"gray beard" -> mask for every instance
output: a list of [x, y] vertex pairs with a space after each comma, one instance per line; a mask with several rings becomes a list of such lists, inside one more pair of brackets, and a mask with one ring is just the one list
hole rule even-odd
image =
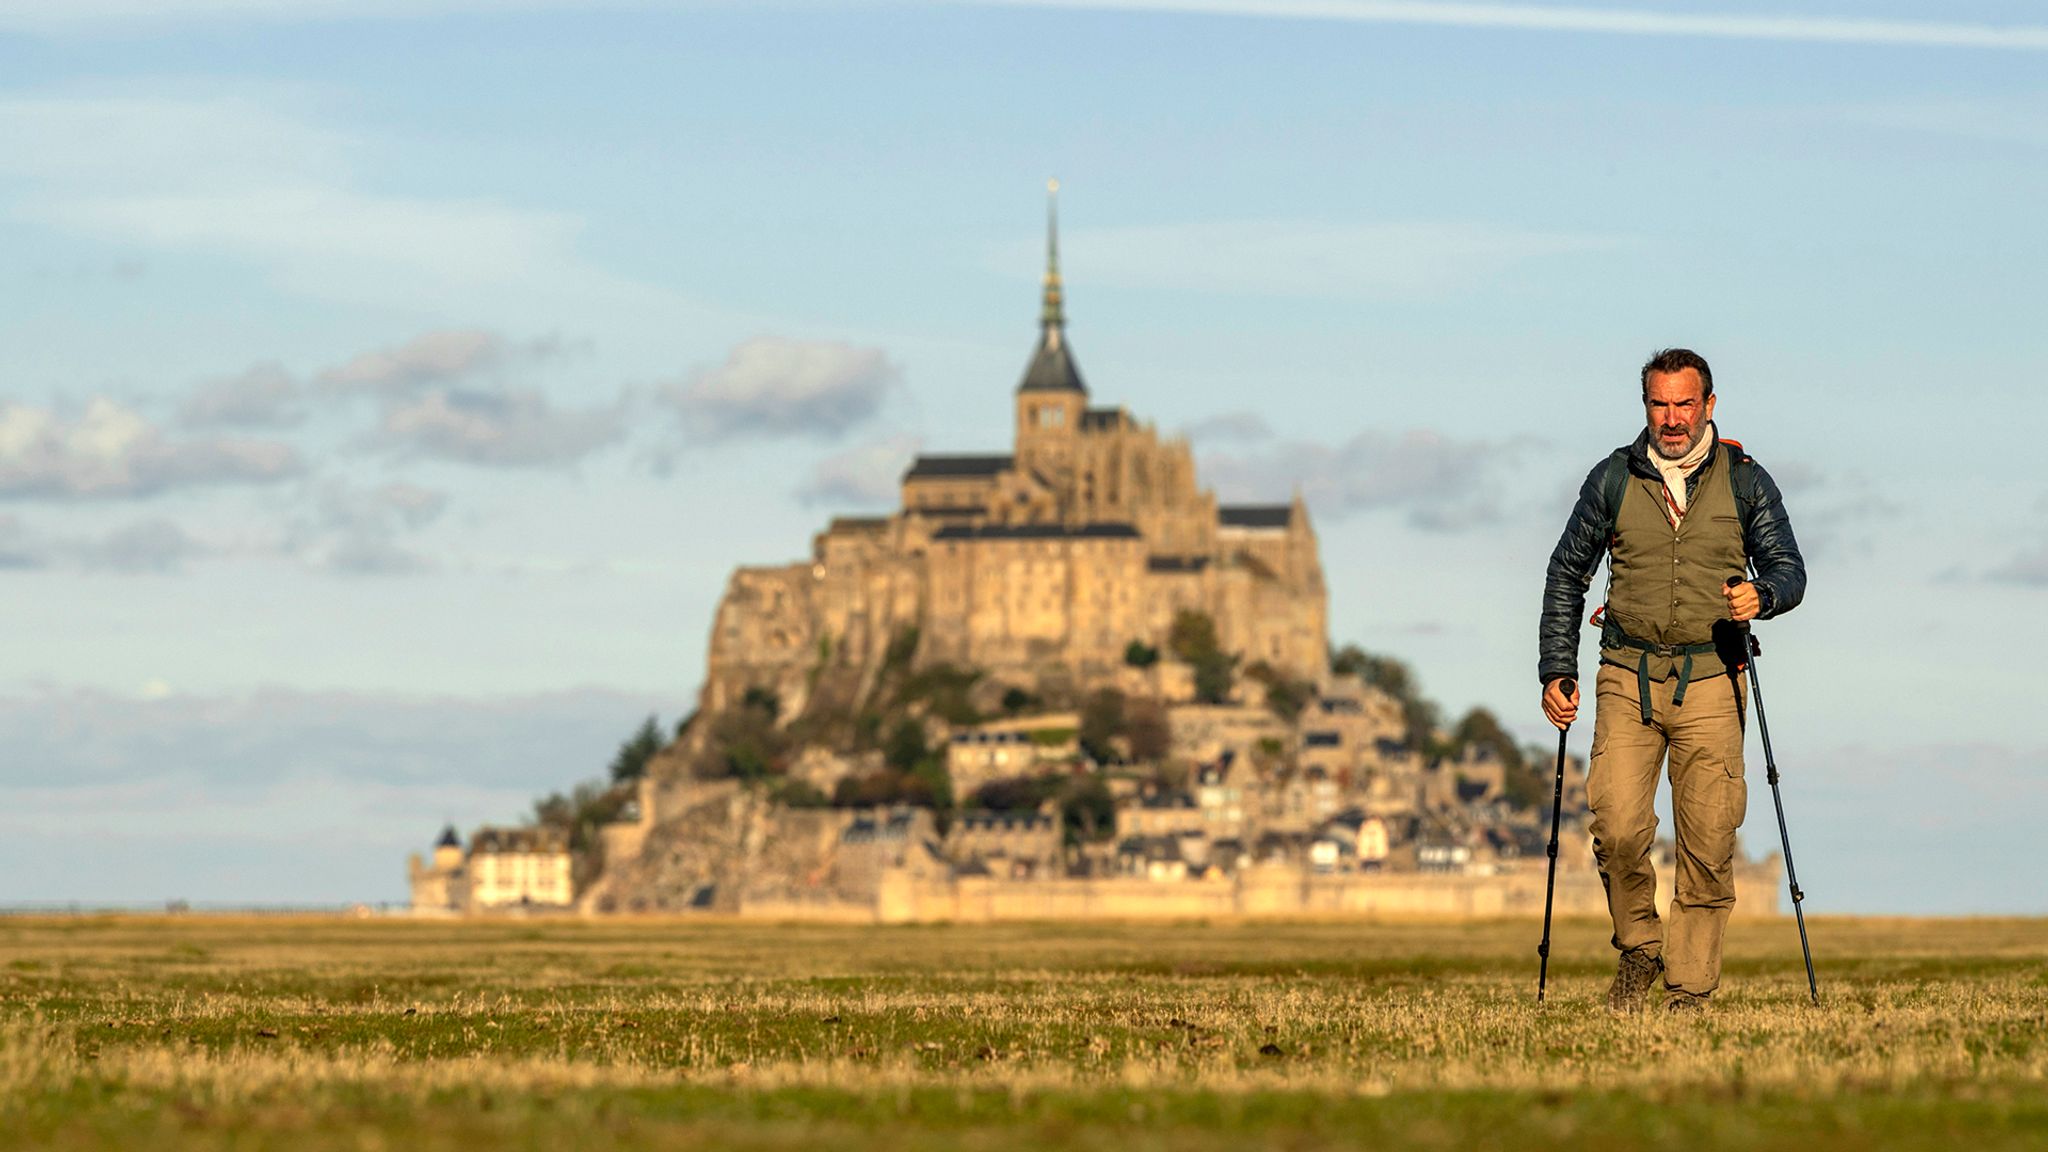
[[1662, 449], [1660, 441], [1654, 430], [1650, 438], [1650, 447], [1654, 455], [1666, 460], [1681, 460], [1697, 446], [1706, 433], [1709, 423], [1704, 422], [1695, 428], [1691, 437], [1681, 449], [1672, 453], [1667, 453]]

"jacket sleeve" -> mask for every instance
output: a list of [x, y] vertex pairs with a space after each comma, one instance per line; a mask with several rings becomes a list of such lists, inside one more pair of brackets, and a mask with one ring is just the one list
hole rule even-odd
[[1577, 677], [1580, 619], [1584, 610], [1586, 594], [1608, 545], [1614, 515], [1605, 506], [1602, 477], [1614, 461], [1610, 458], [1593, 467], [1582, 486], [1568, 522], [1550, 558], [1547, 569], [1539, 627], [1539, 679], [1544, 685], [1560, 677]]
[[1806, 586], [1806, 571], [1779, 488], [1760, 464], [1753, 464], [1749, 471], [1750, 490], [1746, 494], [1750, 520], [1743, 525], [1745, 547], [1754, 568], [1762, 602], [1760, 617], [1766, 620], [1789, 611], [1802, 601]]

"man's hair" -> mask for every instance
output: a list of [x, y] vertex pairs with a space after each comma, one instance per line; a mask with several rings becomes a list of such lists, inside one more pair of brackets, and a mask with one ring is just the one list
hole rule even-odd
[[1703, 384], [1702, 402], [1713, 396], [1713, 381], [1710, 367], [1705, 359], [1692, 350], [1680, 348], [1670, 348], [1657, 351], [1641, 369], [1640, 380], [1644, 399], [1647, 400], [1647, 383], [1651, 374], [1672, 374], [1688, 368], [1696, 370]]

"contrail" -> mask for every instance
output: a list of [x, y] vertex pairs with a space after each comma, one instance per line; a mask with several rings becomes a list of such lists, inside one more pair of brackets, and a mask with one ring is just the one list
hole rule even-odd
[[1837, 44], [1996, 49], [2032, 51], [2048, 50], [2048, 26], [1979, 24], [1899, 20], [1869, 20], [1815, 16], [1758, 16], [1502, 4], [1436, 3], [1425, 0], [961, 0], [970, 4], [1007, 7], [1196, 14], [1272, 19], [1441, 26], [1497, 30], [1518, 30]]

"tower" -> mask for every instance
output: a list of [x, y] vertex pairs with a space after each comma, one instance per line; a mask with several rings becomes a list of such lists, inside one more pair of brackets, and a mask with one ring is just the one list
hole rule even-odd
[[1053, 479], [1072, 471], [1074, 447], [1088, 399], [1086, 387], [1075, 364], [1065, 336], [1062, 285], [1058, 265], [1057, 180], [1048, 181], [1047, 267], [1044, 280], [1040, 339], [1016, 392], [1016, 458], [1019, 467]]

